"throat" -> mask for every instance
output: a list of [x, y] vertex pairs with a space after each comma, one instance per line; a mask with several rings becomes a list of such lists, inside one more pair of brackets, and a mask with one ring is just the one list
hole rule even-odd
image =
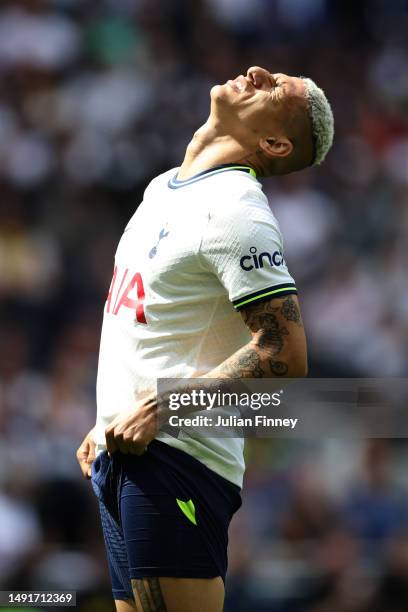
[[206, 122], [196, 131], [186, 150], [185, 157], [179, 171], [178, 176], [179, 180], [187, 180], [207, 170], [221, 165], [237, 163], [237, 160], [243, 158], [246, 152], [243, 147], [226, 132], [222, 124], [210, 116]]

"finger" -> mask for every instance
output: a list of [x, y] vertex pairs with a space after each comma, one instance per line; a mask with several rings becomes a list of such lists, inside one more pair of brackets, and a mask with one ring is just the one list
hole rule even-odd
[[82, 460], [87, 458], [88, 454], [88, 443], [83, 443], [78, 449], [76, 454], [78, 461]]
[[147, 450], [147, 447], [141, 447], [139, 448], [133, 448], [131, 452], [133, 454], [137, 456], [141, 456], [145, 454]]
[[88, 476], [88, 471], [90, 470], [89, 466], [86, 461], [81, 461], [80, 463], [80, 467], [83, 475], [86, 479]]
[[121, 426], [117, 425], [119, 426], [114, 427], [112, 435], [116, 450], [118, 450], [122, 453], [126, 454], [129, 452], [128, 449], [128, 443], [127, 445], [128, 440], [126, 438], [123, 430]]
[[147, 451], [148, 447], [145, 442], [140, 441], [140, 442], [133, 441], [132, 445], [129, 450], [130, 453], [139, 456], [143, 455], [143, 454]]
[[119, 450], [122, 454], [128, 454], [130, 451], [131, 453], [129, 446], [129, 442], [127, 442], [122, 438], [116, 438], [115, 441]]
[[118, 450], [118, 448], [115, 440], [114, 429], [112, 428], [108, 428], [105, 432], [106, 445], [108, 453], [111, 454]]
[[130, 449], [130, 454], [137, 456], [139, 456], [143, 455], [145, 451], [144, 448], [141, 447], [137, 448], [136, 447], [132, 447], [132, 449]]
[[81, 464], [83, 461], [87, 461], [88, 455], [86, 452], [79, 454], [79, 452], [77, 452], [76, 459], [77, 457], [77, 461]]
[[93, 443], [90, 443], [89, 447], [89, 451], [88, 455], [87, 460], [89, 464], [92, 464], [96, 457], [95, 451], [96, 447], [97, 446]]

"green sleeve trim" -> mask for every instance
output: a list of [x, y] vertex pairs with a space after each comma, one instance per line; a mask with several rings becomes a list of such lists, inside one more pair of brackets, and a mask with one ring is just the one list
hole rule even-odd
[[286, 286], [288, 287], [283, 287], [262, 293], [253, 297], [246, 299], [241, 302], [234, 304], [235, 308], [239, 308], [247, 304], [258, 300], [271, 295], [278, 294], [286, 292], [289, 292], [293, 294], [298, 292], [296, 290], [293, 286]]

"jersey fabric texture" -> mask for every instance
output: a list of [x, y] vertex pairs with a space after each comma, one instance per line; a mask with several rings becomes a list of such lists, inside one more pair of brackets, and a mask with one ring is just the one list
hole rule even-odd
[[227, 569], [228, 528], [233, 515], [241, 505], [239, 488], [221, 477], [191, 456], [155, 439], [150, 445], [146, 453], [139, 457], [116, 453], [110, 458], [106, 451], [99, 454], [92, 466], [92, 485], [98, 499], [112, 585], [114, 599], [133, 599], [131, 579], [158, 576], [193, 578], [210, 578], [221, 576], [224, 581]]
[[[143, 200], [125, 229], [116, 251], [113, 277], [105, 305], [101, 339], [97, 383], [97, 418], [95, 436], [98, 452], [105, 448], [105, 429], [119, 413], [134, 409], [135, 402], [156, 389], [157, 379], [198, 377], [209, 372], [249, 341], [250, 335], [238, 311], [246, 306], [271, 297], [297, 293], [295, 283], [288, 271], [283, 255], [283, 241], [279, 227], [253, 171], [246, 167], [221, 166], [184, 181], [177, 180], [177, 168], [163, 174], [153, 180], [146, 189]], [[222, 477], [241, 487], [244, 469], [243, 440], [231, 438], [194, 438], [182, 428], [177, 438], [163, 433], [158, 436], [160, 440], [193, 456]]]

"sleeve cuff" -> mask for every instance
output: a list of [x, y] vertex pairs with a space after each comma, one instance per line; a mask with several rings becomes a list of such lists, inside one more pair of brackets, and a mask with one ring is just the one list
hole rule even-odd
[[285, 295], [298, 294], [295, 284], [291, 283], [284, 283], [286, 284], [277, 285], [257, 291], [232, 301], [234, 308], [238, 311], [247, 305], [262, 301], [271, 299], [273, 297], [280, 297]]

